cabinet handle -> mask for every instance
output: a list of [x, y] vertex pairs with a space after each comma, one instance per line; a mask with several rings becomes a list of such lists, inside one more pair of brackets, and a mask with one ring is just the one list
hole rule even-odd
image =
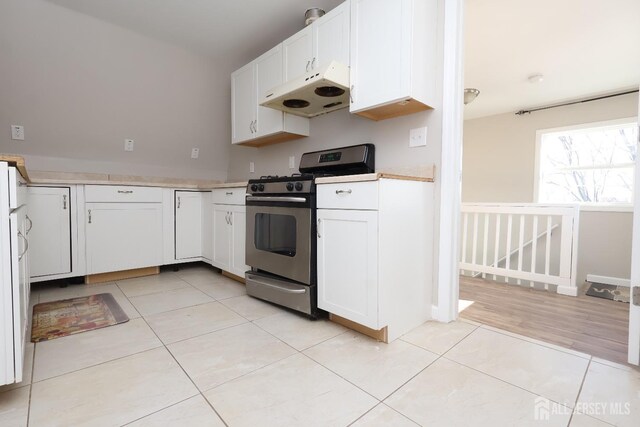
[[231, 225], [232, 227], [233, 223], [233, 217], [232, 212], [229, 212], [229, 225]]
[[88, 213], [88, 223], [91, 224], [92, 222], [91, 208], [90, 210], [89, 208]]
[[316, 58], [314, 57], [312, 60], [311, 65], [311, 69], [315, 69]]
[[67, 195], [63, 195], [63, 210], [66, 210], [67, 208]]
[[229, 221], [228, 212], [226, 212], [225, 215], [225, 220], [227, 224], [228, 225], [229, 225]]
[[22, 260], [23, 256], [25, 255], [29, 248], [29, 243], [27, 238], [19, 231], [18, 232], [18, 236], [22, 238], [24, 240], [25, 246], [24, 250], [18, 257], [18, 261]]
[[321, 219], [318, 219], [317, 222], [317, 237], [320, 238], [321, 238], [320, 229], [321, 223]]
[[228, 196], [230, 196], [234, 194], [233, 192], [226, 192], [225, 194]]
[[354, 85], [351, 85], [350, 92], [349, 97], [350, 95], [350, 102], [353, 103], [354, 101], [353, 102]]
[[118, 190], [117, 192], [121, 194], [129, 194], [133, 193], [133, 190]]
[[254, 120], [254, 133], [257, 133], [257, 120], [258, 119]]
[[181, 196], [177, 197], [177, 209], [180, 209], [181, 203], [181, 197], [179, 197]]
[[338, 194], [342, 194], [346, 193], [347, 194], [351, 194], [352, 192], [351, 188], [346, 190], [336, 190], [335, 193]]
[[250, 132], [253, 133], [253, 129], [252, 127], [253, 121], [251, 121], [249, 125]]
[[27, 236], [31, 230], [33, 226], [33, 222], [32, 221], [28, 215], [25, 216], [26, 220], [28, 220], [29, 224], [28, 228], [27, 228], [26, 232]]
[[311, 62], [310, 60], [309, 60], [306, 65], [306, 71], [308, 72], [310, 68]]

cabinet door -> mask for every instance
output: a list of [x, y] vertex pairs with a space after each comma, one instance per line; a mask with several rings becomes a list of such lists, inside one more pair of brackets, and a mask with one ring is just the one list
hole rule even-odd
[[175, 259], [180, 260], [202, 256], [202, 242], [201, 238], [202, 232], [202, 196], [200, 192], [180, 191], [175, 191]]
[[28, 249], [27, 232], [26, 207], [22, 206], [10, 215], [10, 241], [11, 263], [11, 279], [12, 311], [13, 315], [11, 324], [13, 341], [11, 347], [13, 351], [13, 380], [8, 382], [21, 382], [22, 378], [26, 337], [26, 331], [28, 323], [29, 293], [28, 260], [27, 255]]
[[231, 237], [230, 216], [229, 205], [223, 205], [213, 204], [212, 211], [213, 245], [212, 264], [216, 267], [229, 272], [231, 261], [230, 262], [231, 253], [230, 247]]
[[287, 82], [300, 76], [311, 70], [311, 66], [313, 47], [313, 24], [300, 31], [283, 42], [284, 68], [284, 81]]
[[212, 258], [213, 244], [212, 215], [212, 198], [210, 192], [202, 193], [202, 208], [201, 212], [202, 224], [201, 242], [202, 248], [202, 257], [211, 262]]
[[[282, 43], [255, 60], [256, 91], [257, 105], [267, 91], [283, 83], [283, 68]], [[257, 131], [255, 136], [260, 137], [282, 131], [283, 129], [283, 112], [270, 108], [262, 107], [258, 105], [256, 122], [255, 126]]]
[[351, 39], [350, 60], [351, 72], [350, 77], [353, 88], [351, 96], [353, 100], [350, 108], [352, 112], [391, 102], [408, 95], [410, 60], [410, 44], [404, 39], [410, 35], [410, 16], [412, 0], [389, 1], [385, 0], [353, 0], [351, 4]]
[[163, 260], [162, 215], [162, 203], [86, 203], [86, 258], [88, 274], [95, 274], [162, 265]]
[[31, 277], [37, 277], [71, 273], [71, 210], [70, 187], [29, 187], [29, 214], [32, 224], [29, 235], [30, 249], [30, 263]]
[[350, 50], [350, 15], [349, 2], [345, 2], [335, 8], [312, 24], [314, 36], [314, 53], [312, 61], [313, 68], [316, 69], [326, 66], [332, 61], [337, 61], [348, 66], [350, 62], [349, 52]]
[[246, 219], [246, 206], [230, 206], [231, 216], [231, 261], [230, 272], [240, 277], [244, 277], [244, 273], [250, 268], [245, 263], [245, 253]]
[[378, 215], [377, 211], [339, 210], [319, 209], [317, 214], [318, 220], [317, 254], [318, 260], [318, 306], [327, 311], [374, 329], [379, 329], [378, 318]]
[[232, 81], [232, 143], [239, 143], [254, 138], [253, 123], [256, 118], [256, 111], [257, 101], [255, 95], [255, 74], [254, 63], [252, 62], [233, 73], [231, 77]]

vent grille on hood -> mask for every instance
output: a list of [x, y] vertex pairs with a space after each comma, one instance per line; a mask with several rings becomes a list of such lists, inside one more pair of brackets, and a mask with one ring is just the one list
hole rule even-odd
[[300, 116], [309, 118], [347, 107], [350, 101], [349, 92], [349, 67], [338, 62], [334, 61], [322, 69], [311, 72], [284, 84], [269, 90], [261, 100], [260, 105]]

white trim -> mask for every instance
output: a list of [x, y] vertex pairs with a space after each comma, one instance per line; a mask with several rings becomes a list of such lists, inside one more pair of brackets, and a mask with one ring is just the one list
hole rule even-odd
[[[640, 286], [640, 156], [636, 157], [636, 169], [634, 191], [634, 211], [632, 241], [631, 273], [630, 275], [632, 287]], [[633, 304], [629, 304], [630, 314], [629, 321], [628, 356], [628, 363], [636, 365], [640, 365], [640, 307]], [[640, 110], [640, 98], [638, 104]], [[640, 136], [640, 127], [639, 130], [639, 138]]]
[[619, 278], [606, 276], [595, 275], [591, 274], [587, 274], [586, 279], [587, 282], [604, 284], [613, 285], [617, 286], [630, 287], [630, 279]]
[[[541, 175], [540, 162], [541, 140], [543, 134], [556, 133], [577, 130], [582, 130], [606, 127], [612, 127], [627, 124], [638, 123], [638, 117], [629, 117], [624, 118], [573, 125], [553, 128], [541, 129], [536, 130], [535, 151], [534, 176], [533, 201], [539, 201], [539, 187]], [[619, 206], [613, 205], [603, 205], [583, 204], [578, 202], [582, 206], [588, 207], [587, 211], [612, 211], [627, 212], [632, 211], [631, 204]]]
[[438, 306], [436, 305], [432, 305], [431, 308], [431, 318], [436, 320], [439, 318], [438, 313]]
[[464, 36], [463, 18], [464, 4], [463, 0], [445, 0], [439, 3], [444, 4], [443, 77], [442, 125], [442, 137], [439, 216], [437, 274], [438, 299], [437, 320], [447, 322], [455, 320], [458, 316], [459, 284], [459, 272], [458, 268], [461, 200], [462, 140], [463, 124], [463, 46]]

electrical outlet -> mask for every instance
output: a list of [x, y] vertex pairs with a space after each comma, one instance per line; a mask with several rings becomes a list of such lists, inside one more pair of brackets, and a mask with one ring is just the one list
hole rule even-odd
[[24, 126], [18, 125], [11, 125], [11, 128], [12, 140], [24, 140]]
[[419, 128], [411, 129], [410, 134], [409, 147], [415, 147], [426, 146], [427, 140], [427, 127], [423, 127]]
[[193, 159], [197, 159], [199, 156], [199, 148], [193, 148], [191, 154], [191, 158]]
[[289, 159], [289, 169], [295, 169], [295, 156], [290, 156]]
[[124, 148], [124, 150], [130, 152], [134, 151], [134, 140], [132, 139], [125, 139]]
[[252, 160], [249, 164], [249, 172], [251, 173], [255, 173], [255, 164]]

